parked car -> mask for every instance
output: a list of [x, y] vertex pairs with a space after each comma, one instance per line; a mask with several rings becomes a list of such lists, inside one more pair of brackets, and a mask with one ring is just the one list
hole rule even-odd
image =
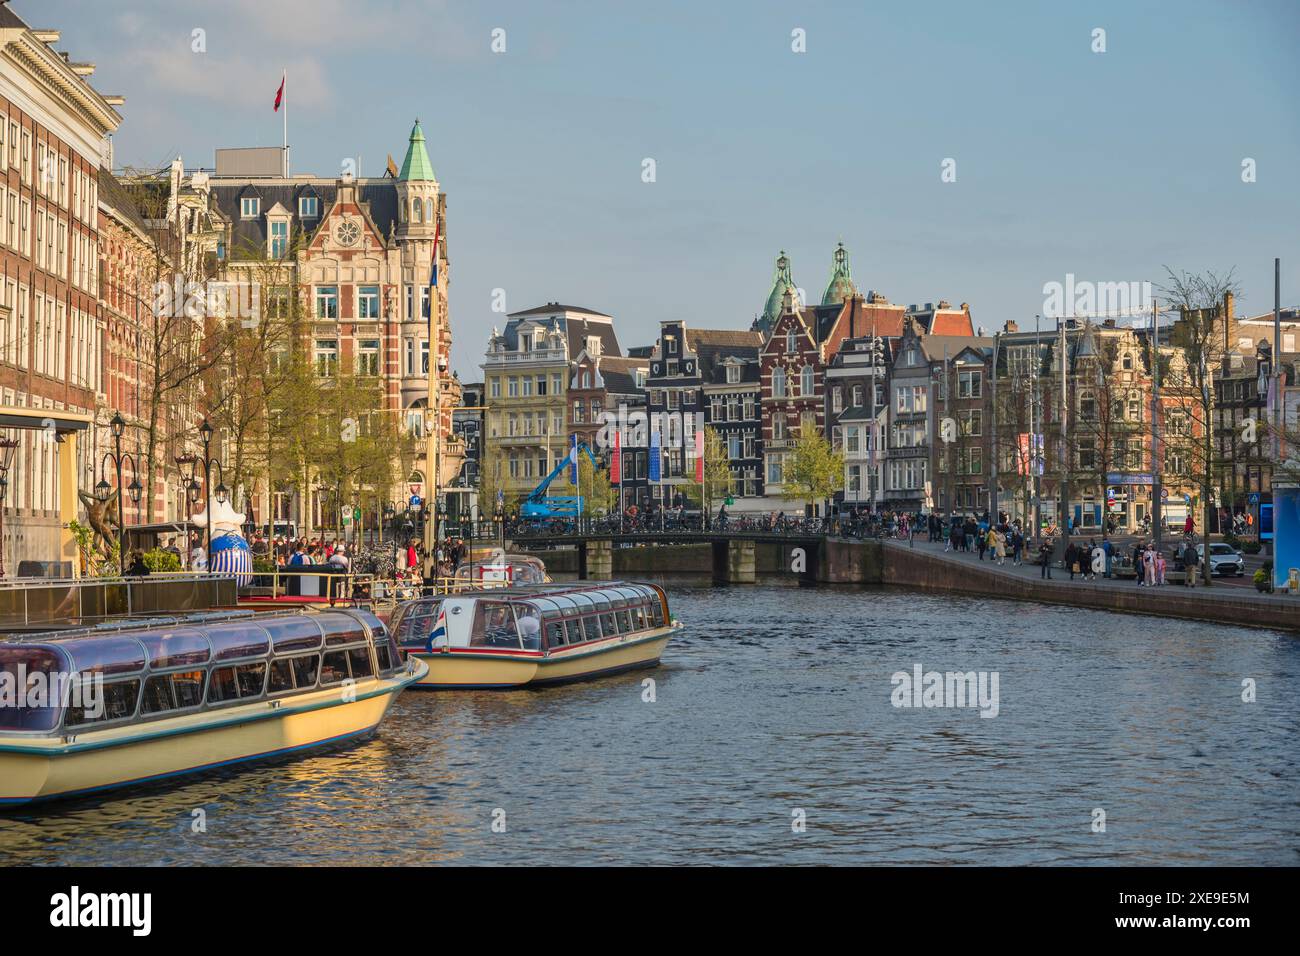
[[[1244, 561], [1243, 556], [1229, 545], [1222, 543], [1210, 543], [1210, 574], [1241, 577], [1244, 573]], [[1204, 545], [1197, 545], [1198, 560], [1204, 560]]]

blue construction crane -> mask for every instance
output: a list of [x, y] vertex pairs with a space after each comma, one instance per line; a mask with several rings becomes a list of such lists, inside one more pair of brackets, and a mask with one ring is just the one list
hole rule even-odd
[[[566, 468], [570, 467], [571, 456], [565, 456], [547, 477], [541, 481], [523, 502], [520, 509], [521, 518], [528, 520], [540, 520], [556, 518], [577, 518], [582, 512], [583, 500], [580, 495], [570, 496], [551, 496], [547, 494], [549, 486]], [[592, 464], [594, 470], [598, 470], [600, 466], [590, 448], [583, 442], [576, 447], [585, 453]]]

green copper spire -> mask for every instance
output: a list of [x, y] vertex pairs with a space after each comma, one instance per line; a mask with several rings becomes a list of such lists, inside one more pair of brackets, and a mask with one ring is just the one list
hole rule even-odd
[[797, 291], [792, 279], [790, 261], [782, 250], [776, 262], [773, 285], [766, 302], [762, 315], [755, 322], [752, 328], [766, 335], [770, 330], [782, 313], [784, 297], [788, 289], [797, 300]]
[[851, 273], [847, 257], [847, 252], [841, 240], [833, 255], [833, 265], [831, 277], [822, 299], [822, 305], [838, 304], [857, 294], [857, 289], [851, 278]]
[[409, 137], [409, 146], [398, 179], [404, 181], [435, 181], [436, 177], [425, 145], [425, 138], [418, 119], [417, 119]]

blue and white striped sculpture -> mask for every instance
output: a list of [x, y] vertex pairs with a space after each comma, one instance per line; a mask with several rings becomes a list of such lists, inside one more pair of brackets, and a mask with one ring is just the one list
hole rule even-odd
[[[208, 569], [213, 572], [234, 574], [238, 585], [244, 586], [251, 583], [253, 576], [253, 564], [248, 544], [241, 531], [245, 515], [234, 512], [229, 502], [214, 502], [210, 552], [208, 556]], [[208, 516], [205, 512], [193, 517], [193, 522], [200, 527], [208, 527]]]

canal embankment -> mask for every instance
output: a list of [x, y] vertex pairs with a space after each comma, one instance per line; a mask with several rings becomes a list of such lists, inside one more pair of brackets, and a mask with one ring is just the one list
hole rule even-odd
[[929, 592], [946, 592], [1136, 614], [1300, 631], [1300, 598], [1284, 594], [1261, 594], [1250, 588], [1218, 580], [1212, 587], [1174, 585], [1138, 587], [1135, 581], [1099, 578], [1089, 581], [1056, 567], [1053, 579], [1042, 579], [1039, 565], [997, 565], [972, 553], [948, 552], [933, 542], [823, 539], [813, 544], [807, 541], [722, 541], [687, 543], [652, 542], [624, 548], [603, 542], [536, 552], [556, 579], [634, 578], [672, 586], [744, 585], [795, 586], [835, 585], [884, 586]]

